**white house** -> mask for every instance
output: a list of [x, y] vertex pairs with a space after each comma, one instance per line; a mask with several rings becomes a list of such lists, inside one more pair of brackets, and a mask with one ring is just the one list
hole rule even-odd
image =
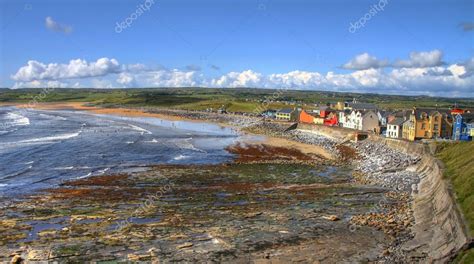
[[369, 131], [378, 132], [379, 130], [379, 120], [378, 115], [373, 111], [352, 110], [352, 111], [345, 110], [339, 113], [339, 120], [340, 126], [347, 128], [365, 131]]
[[387, 124], [387, 132], [386, 136], [390, 138], [402, 138], [403, 124], [406, 121], [402, 118], [396, 118]]

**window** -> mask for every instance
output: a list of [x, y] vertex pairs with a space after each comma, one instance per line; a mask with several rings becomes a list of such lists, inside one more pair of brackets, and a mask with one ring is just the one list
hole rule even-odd
[[427, 124], [423, 123], [422, 122], [421, 129], [426, 129], [426, 125]]
[[435, 122], [437, 122], [439, 118], [438, 116], [435, 116], [434, 119]]
[[425, 131], [424, 136], [424, 137], [428, 137], [428, 131]]

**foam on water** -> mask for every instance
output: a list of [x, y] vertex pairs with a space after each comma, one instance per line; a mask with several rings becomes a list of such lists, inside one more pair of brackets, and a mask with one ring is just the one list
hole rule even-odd
[[8, 123], [9, 125], [14, 126], [23, 126], [30, 125], [30, 119], [20, 114], [14, 112], [10, 112], [5, 115], [5, 117], [8, 121], [9, 119]]
[[63, 134], [55, 136], [46, 137], [30, 139], [26, 140], [19, 141], [19, 143], [26, 143], [43, 142], [52, 141], [63, 140], [72, 138], [76, 137], [80, 135], [80, 132], [76, 132], [78, 133], [73, 133]]
[[129, 126], [133, 129], [142, 133], [148, 134], [152, 134], [152, 132], [150, 131], [135, 125], [129, 124]]
[[190, 156], [183, 155], [179, 155], [175, 157], [174, 156], [173, 160], [182, 160], [187, 158]]

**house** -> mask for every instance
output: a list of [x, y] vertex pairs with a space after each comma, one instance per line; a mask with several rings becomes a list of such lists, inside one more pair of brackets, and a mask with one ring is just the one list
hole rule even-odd
[[323, 125], [330, 126], [334, 126], [338, 125], [338, 117], [336, 112], [328, 107], [323, 106], [325, 107], [321, 107], [313, 112], [308, 112], [304, 110], [301, 111], [299, 115], [299, 122], [304, 123], [318, 124]]
[[449, 110], [433, 109], [428, 109], [418, 108], [414, 107], [410, 115], [409, 122], [404, 123], [403, 131], [402, 134], [403, 138], [407, 139], [412, 141], [418, 139], [447, 138], [450, 138], [452, 133], [452, 119]]
[[402, 138], [403, 130], [403, 123], [406, 121], [402, 118], [395, 118], [387, 124], [387, 128], [386, 137], [393, 138]]
[[339, 124], [338, 120], [338, 116], [337, 112], [334, 111], [327, 114], [323, 124], [327, 126], [338, 126]]
[[375, 111], [377, 110], [377, 108], [374, 104], [368, 103], [367, 103], [350, 102], [346, 104], [346, 109], [355, 110], [362, 110], [366, 111], [370, 110]]
[[346, 102], [339, 102], [335, 103], [332, 107], [337, 110], [341, 111], [346, 110], [362, 110], [369, 111], [367, 110], [377, 111], [377, 106], [373, 104], [369, 103], [362, 103], [358, 102], [355, 98], [351, 101], [353, 102], [344, 101]]
[[268, 109], [264, 111], [263, 111], [261, 115], [263, 116], [261, 117], [270, 118], [276, 118], [276, 114], [277, 112], [276, 110]]
[[294, 109], [282, 109], [276, 112], [276, 118], [277, 120], [290, 121], [296, 121], [297, 117], [297, 111]]
[[467, 141], [471, 141], [473, 137], [474, 131], [474, 114], [456, 114], [454, 118], [453, 125], [452, 139], [455, 140]]
[[406, 139], [410, 141], [414, 141], [415, 139], [416, 134], [415, 133], [416, 128], [415, 123], [415, 119], [410, 117], [410, 119], [409, 119], [403, 123], [402, 128], [402, 138]]
[[387, 111], [381, 110], [382, 111], [377, 111], [377, 114], [379, 121], [381, 127], [385, 127], [386, 126], [388, 122], [387, 119], [388, 121], [388, 115], [391, 114]]
[[299, 115], [299, 122], [302, 123], [313, 124], [317, 123], [315, 119], [315, 118], [319, 117], [319, 115], [315, 113], [304, 111], [306, 110], [302, 110]]
[[388, 114], [387, 117], [387, 123], [391, 122], [392, 121], [397, 118], [402, 118], [403, 120], [407, 120], [409, 119], [411, 114], [411, 110], [403, 110], [399, 111], [396, 111]]
[[379, 120], [377, 115], [374, 111], [354, 110], [350, 111], [346, 110], [339, 112], [339, 122], [340, 126], [347, 128], [365, 131], [369, 131], [378, 132], [380, 131]]

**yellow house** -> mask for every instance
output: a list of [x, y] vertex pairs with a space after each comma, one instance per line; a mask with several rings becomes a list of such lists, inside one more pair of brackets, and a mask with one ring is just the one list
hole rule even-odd
[[278, 111], [277, 111], [276, 115], [276, 119], [278, 120], [291, 121], [295, 121], [296, 114], [296, 110], [294, 109], [282, 109]]
[[408, 140], [413, 141], [417, 139], [447, 138], [451, 137], [452, 131], [452, 121], [450, 116], [448, 112], [446, 111], [435, 109], [428, 109], [414, 108], [412, 112], [408, 121], [404, 123], [402, 133], [402, 137]]
[[415, 124], [416, 122], [414, 116], [410, 116], [410, 119], [404, 122], [402, 128], [402, 138], [412, 141], [416, 140], [415, 139]]

